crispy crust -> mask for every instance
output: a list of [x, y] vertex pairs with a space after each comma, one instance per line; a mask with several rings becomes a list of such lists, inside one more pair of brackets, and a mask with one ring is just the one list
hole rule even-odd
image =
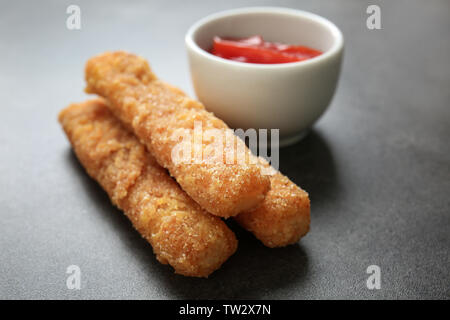
[[[172, 87], [157, 79], [151, 71], [147, 62], [138, 56], [124, 52], [108, 52], [90, 59], [87, 63], [86, 70], [87, 92], [99, 94], [108, 100], [110, 109], [144, 144], [160, 165], [168, 169], [170, 173], [190, 196], [205, 209], [213, 214], [224, 217], [235, 216], [240, 212], [254, 208], [262, 202], [270, 187], [269, 177], [262, 175], [257, 164], [226, 164], [223, 158], [211, 163], [175, 163], [172, 158], [172, 149], [180, 142], [172, 138], [178, 129], [193, 129], [195, 120], [201, 122], [203, 131], [210, 129], [220, 129], [229, 130], [225, 123], [206, 110], [202, 104], [189, 98], [179, 90]], [[238, 138], [233, 136], [234, 142], [232, 147], [244, 143]], [[204, 151], [209, 142], [202, 141], [201, 146]], [[252, 157], [251, 152], [244, 146], [248, 157]]]
[[[242, 227], [251, 232], [265, 245], [272, 248], [285, 246], [298, 242], [300, 238], [304, 236], [308, 233], [310, 226], [310, 202], [308, 194], [289, 179], [278, 171], [273, 169], [267, 161], [263, 158], [259, 157], [258, 159], [262, 167], [264, 167], [266, 172], [270, 172], [270, 180], [271, 186], [262, 203], [256, 208], [245, 211], [234, 217]], [[175, 87], [169, 87], [173, 90], [176, 90], [182, 94], [185, 94]]]
[[[262, 204], [255, 209], [240, 214], [235, 218], [241, 226], [251, 232], [268, 247], [281, 247], [295, 243], [309, 231], [310, 225], [310, 201], [307, 193], [278, 171], [271, 168], [272, 173], [271, 178], [271, 188]], [[261, 159], [262, 165], [269, 169], [270, 165], [265, 160]]]
[[188, 196], [146, 150], [133, 134], [126, 130], [110, 112], [102, 100], [93, 100], [69, 106], [59, 114], [59, 119], [73, 147], [78, 158], [91, 177], [98, 181], [108, 194], [115, 205], [122, 209], [142, 236], [151, 244], [158, 260], [164, 264], [170, 264], [177, 273], [188, 276], [206, 277], [215, 270], [234, 253], [237, 247], [237, 241], [233, 233], [220, 218], [210, 215]]

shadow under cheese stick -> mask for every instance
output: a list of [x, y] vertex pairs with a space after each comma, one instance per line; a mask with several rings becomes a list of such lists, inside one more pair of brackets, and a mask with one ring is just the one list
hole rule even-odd
[[164, 264], [170, 264], [177, 273], [188, 276], [205, 277], [221, 266], [237, 249], [237, 241], [234, 234], [220, 218], [210, 215], [189, 197], [145, 149], [135, 136], [123, 127], [121, 123], [112, 115], [102, 100], [92, 100], [86, 102], [69, 106], [59, 114], [59, 120], [79, 160], [91, 177], [98, 181], [108, 194], [114, 204], [123, 210], [139, 233], [151, 244], [158, 260]]

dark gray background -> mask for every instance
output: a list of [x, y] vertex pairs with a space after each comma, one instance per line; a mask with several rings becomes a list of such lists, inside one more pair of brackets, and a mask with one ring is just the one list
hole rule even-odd
[[[143, 298], [147, 299], [184, 298], [450, 298], [449, 248], [450, 244], [450, 105], [450, 36], [450, 1], [216, 1], [141, 1], [0, 1], [0, 298], [62, 298]], [[90, 56], [107, 50], [124, 49], [146, 56], [159, 77], [192, 93], [183, 39], [189, 26], [203, 16], [225, 9], [256, 5], [277, 5], [307, 10], [327, 17], [342, 29], [346, 43], [344, 66], [337, 93], [330, 107], [309, 136], [297, 145], [281, 150], [281, 170], [310, 193], [312, 204], [312, 231], [299, 244], [281, 249], [266, 249], [250, 235], [231, 224], [240, 241], [237, 253], [208, 279], [191, 279], [173, 274], [172, 269], [157, 262], [149, 245], [134, 231], [126, 218], [114, 208], [101, 188], [88, 178], [74, 156], [56, 119], [58, 111], [70, 103], [85, 100], [83, 74], [84, 63]], [[82, 31], [66, 30], [66, 9], [69, 4], [79, 4], [82, 11]], [[368, 4], [380, 4], [382, 12], [382, 30], [370, 31], [365, 26]], [[66, 268], [73, 264], [80, 266], [82, 274], [82, 290], [72, 291], [66, 288]], [[382, 275], [381, 291], [366, 289], [366, 268], [372, 264], [380, 265]]]

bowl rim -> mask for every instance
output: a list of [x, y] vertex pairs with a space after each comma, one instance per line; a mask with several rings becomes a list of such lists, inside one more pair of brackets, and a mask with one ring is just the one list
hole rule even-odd
[[[202, 18], [193, 24], [188, 30], [185, 36], [185, 42], [186, 46], [194, 51], [198, 54], [207, 59], [212, 60], [218, 63], [227, 64], [231, 66], [255, 69], [282, 69], [308, 66], [319, 63], [337, 54], [343, 50], [344, 40], [343, 34], [335, 24], [323, 17], [313, 13], [301, 10], [283, 7], [262, 6], [264, 7], [246, 7], [222, 11], [211, 14]], [[325, 26], [330, 32], [335, 40], [333, 46], [322, 54], [316, 57], [302, 61], [274, 64], [264, 64], [248, 63], [230, 60], [218, 57], [201, 48], [194, 40], [195, 33], [204, 25], [212, 21], [222, 18], [243, 14], [247, 13], [262, 13], [285, 14], [310, 19]]]

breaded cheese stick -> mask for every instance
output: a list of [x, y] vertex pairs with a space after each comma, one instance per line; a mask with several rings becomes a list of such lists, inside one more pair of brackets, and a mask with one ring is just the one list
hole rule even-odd
[[[271, 167], [265, 159], [260, 157], [259, 161], [265, 172], [269, 173], [271, 186], [262, 203], [257, 207], [253, 209], [245, 211], [234, 217], [242, 227], [251, 232], [265, 245], [272, 248], [277, 247], [281, 247], [298, 242], [300, 238], [308, 233], [310, 225], [310, 202], [308, 194], [294, 183], [290, 179]], [[179, 89], [171, 87], [171, 88], [183, 94]]]
[[[269, 177], [261, 174], [259, 166], [250, 162], [229, 164], [222, 159], [209, 163], [203, 160], [199, 163], [173, 161], [172, 152], [179, 142], [173, 135], [181, 129], [194, 130], [195, 123], [201, 123], [202, 133], [212, 129], [230, 130], [225, 123], [206, 110], [202, 104], [189, 98], [180, 91], [161, 81], [152, 73], [146, 60], [135, 55], [120, 51], [118, 52], [108, 52], [90, 59], [86, 65], [86, 77], [87, 85], [86, 92], [95, 93], [107, 99], [111, 110], [145, 145], [161, 166], [165, 167], [187, 193], [208, 212], [221, 217], [235, 216], [240, 212], [254, 208], [262, 202], [270, 187]], [[231, 148], [243, 143], [238, 137], [233, 136], [234, 141]], [[205, 150], [210, 142], [200, 140], [201, 150]], [[253, 157], [244, 144], [246, 157]], [[224, 155], [228, 152], [225, 146]]]
[[94, 100], [69, 106], [59, 114], [59, 120], [71, 143], [78, 158], [91, 177], [98, 181], [108, 194], [114, 204], [123, 210], [139, 233], [151, 244], [158, 260], [164, 264], [170, 264], [177, 273], [187, 276], [206, 277], [215, 270], [234, 253], [237, 247], [237, 241], [233, 233], [220, 218], [210, 215], [189, 197], [145, 149], [133, 134], [126, 130], [110, 112], [102, 100]]
[[244, 212], [235, 217], [238, 223], [243, 227], [254, 234], [265, 245], [269, 247], [281, 247], [295, 243], [309, 231], [310, 223], [310, 201], [307, 193], [285, 176], [278, 171], [272, 168], [268, 162], [261, 158], [262, 165], [271, 171], [271, 188], [261, 205], [255, 209]]

